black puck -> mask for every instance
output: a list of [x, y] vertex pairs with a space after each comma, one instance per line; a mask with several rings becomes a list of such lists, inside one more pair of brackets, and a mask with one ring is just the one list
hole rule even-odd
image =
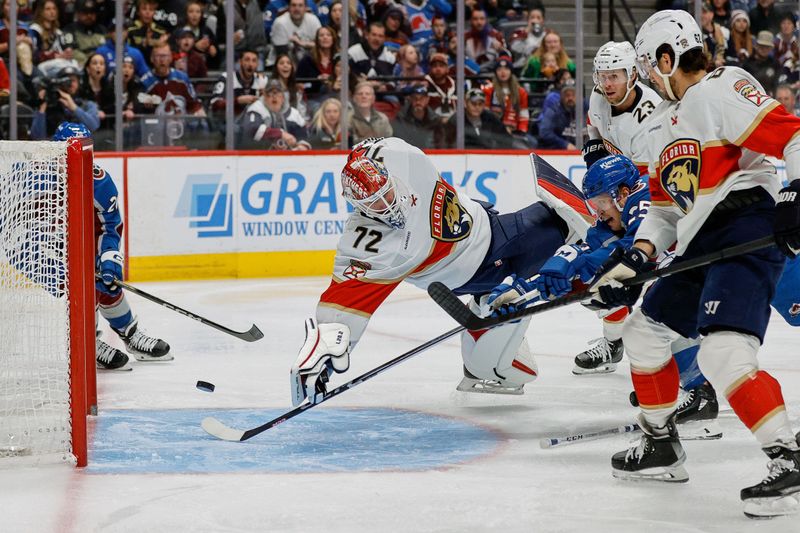
[[215, 389], [215, 385], [209, 382], [199, 380], [198, 382], [197, 380], [196, 387], [200, 390], [206, 392], [213, 392]]

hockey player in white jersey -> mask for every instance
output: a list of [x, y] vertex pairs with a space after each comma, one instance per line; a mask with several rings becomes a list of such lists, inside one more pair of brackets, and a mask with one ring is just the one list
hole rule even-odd
[[[587, 125], [589, 139], [584, 148], [583, 155], [587, 168], [603, 157], [610, 155], [624, 155], [632, 160], [642, 175], [647, 173], [647, 160], [644, 143], [640, 135], [646, 120], [661, 100], [656, 92], [640, 82], [635, 66], [635, 52], [631, 43], [609, 41], [599, 48], [593, 60], [593, 79], [595, 86], [590, 98]], [[628, 307], [601, 312], [603, 323], [603, 335], [594, 346], [576, 356], [573, 374], [587, 374], [612, 372], [623, 357], [622, 325], [628, 314]]]
[[[592, 288], [598, 302], [608, 306], [633, 305], [642, 290], [617, 283], [643, 271], [648, 260], [676, 241], [676, 263], [773, 234], [778, 246], [734, 257], [658, 280], [646, 293], [642, 304], [624, 324], [623, 337], [641, 410], [639, 420], [644, 434], [637, 445], [612, 457], [612, 469], [615, 477], [686, 481], [685, 454], [673, 422], [678, 390], [678, 372], [669, 347], [676, 337], [702, 335], [698, 365], [717, 391], [723, 392], [738, 417], [751, 430], [769, 459], [769, 472], [763, 481], [740, 491], [747, 517], [770, 517], [800, 511], [800, 448], [791, 429], [778, 381], [759, 367], [756, 355], [765, 333], [776, 283], [784, 267], [785, 255], [794, 257], [800, 249], [800, 119], [787, 113], [748, 72], [735, 67], [721, 67], [709, 73], [700, 28], [685, 11], [660, 11], [649, 18], [638, 33], [635, 45], [639, 72], [648, 76], [667, 99], [654, 111], [644, 136], [651, 154], [650, 181], [652, 205], [641, 224], [631, 249], [611, 256]], [[774, 167], [765, 160], [764, 154], [785, 159], [790, 184], [782, 189]]]
[[[537, 202], [517, 212], [499, 215], [489, 205], [473, 200], [444, 181], [428, 156], [418, 149], [397, 138], [367, 140], [354, 147], [342, 172], [343, 195], [354, 208], [337, 247], [332, 283], [320, 298], [315, 318], [306, 320], [306, 340], [291, 371], [292, 401], [297, 406], [306, 399], [314, 403], [326, 393], [326, 383], [332, 372], [345, 372], [349, 366], [349, 353], [364, 332], [370, 317], [403, 279], [425, 290], [432, 281], [441, 281], [459, 294], [484, 295], [513, 272], [530, 276], [562, 244], [584, 237], [588, 225], [576, 216], [571, 227], [544, 203]], [[530, 320], [523, 320], [518, 323], [485, 331], [465, 331], [462, 335], [464, 378], [457, 388], [462, 391], [522, 394], [524, 384], [537, 378], [537, 365], [523, 338]]]

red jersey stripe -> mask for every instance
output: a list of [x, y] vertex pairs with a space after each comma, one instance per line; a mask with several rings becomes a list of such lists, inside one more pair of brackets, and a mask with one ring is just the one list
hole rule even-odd
[[766, 108], [766, 113], [760, 114], [747, 130], [735, 143], [751, 150], [778, 158], [783, 158], [783, 150], [786, 145], [800, 130], [800, 118], [788, 113], [777, 101]]

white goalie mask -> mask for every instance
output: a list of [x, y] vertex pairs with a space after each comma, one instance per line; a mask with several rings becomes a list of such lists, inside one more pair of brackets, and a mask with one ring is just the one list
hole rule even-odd
[[627, 76], [626, 83], [626, 91], [623, 97], [616, 102], [609, 101], [613, 107], [619, 105], [627, 99], [636, 82], [635, 74], [637, 73], [636, 66], [636, 53], [634, 47], [627, 41], [619, 42], [609, 41], [599, 48], [594, 58], [593, 65], [593, 81], [604, 95], [608, 98], [603, 89], [603, 76], [616, 70], [624, 70]]
[[[688, 12], [680, 10], [662, 10], [650, 16], [638, 32], [635, 43], [636, 66], [639, 73], [644, 79], [648, 79], [652, 70], [662, 79], [669, 100], [677, 100], [669, 84], [669, 79], [676, 71], [682, 55], [691, 50], [703, 47], [702, 33], [696, 21]], [[671, 72], [665, 74], [660, 72], [657, 66], [658, 61], [657, 50], [663, 44], [669, 45], [674, 53], [674, 60]]]
[[342, 171], [341, 177], [344, 197], [354, 208], [370, 218], [376, 219], [396, 229], [403, 229], [406, 224], [410, 194], [403, 183], [393, 177], [382, 163], [364, 156], [358, 156], [349, 160]]

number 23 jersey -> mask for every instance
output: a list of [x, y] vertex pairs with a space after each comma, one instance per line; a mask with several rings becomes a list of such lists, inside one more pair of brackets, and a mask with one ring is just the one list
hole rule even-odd
[[356, 342], [366, 325], [368, 319], [401, 281], [405, 280], [425, 290], [432, 281], [439, 281], [451, 288], [462, 286], [472, 277], [485, 257], [491, 241], [490, 223], [485, 208], [454, 188], [442, 179], [429, 157], [420, 150], [397, 138], [379, 139], [366, 147], [365, 155], [383, 162], [395, 180], [400, 182], [400, 197], [406, 204], [406, 223], [404, 229], [395, 229], [355, 211], [350, 215], [338, 244], [331, 284], [321, 297], [317, 310], [317, 318], [320, 323], [338, 322], [350, 325], [352, 344]]

